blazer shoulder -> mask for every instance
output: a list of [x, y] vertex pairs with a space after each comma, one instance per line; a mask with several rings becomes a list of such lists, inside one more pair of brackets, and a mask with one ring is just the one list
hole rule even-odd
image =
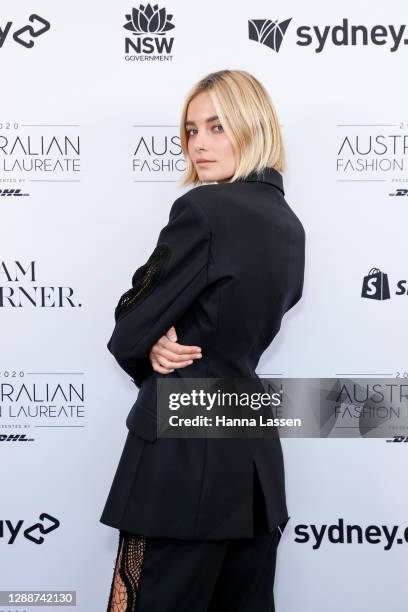
[[185, 224], [190, 224], [195, 226], [199, 225], [204, 230], [210, 230], [208, 218], [200, 201], [193, 193], [194, 189], [183, 194], [175, 199], [171, 207], [169, 214], [169, 222], [179, 221]]
[[206, 184], [201, 184], [193, 187], [183, 195], [192, 199], [200, 203], [204, 203], [212, 199], [217, 196], [222, 197], [227, 194], [229, 190], [233, 184], [229, 183], [210, 183]]
[[219, 203], [226, 200], [231, 199], [232, 193], [231, 187], [234, 185], [232, 184], [207, 183], [209, 184], [199, 185], [192, 188], [181, 197], [186, 199], [186, 201], [192, 202], [201, 209], [208, 219], [212, 217], [211, 213], [215, 208], [215, 211], [220, 210]]

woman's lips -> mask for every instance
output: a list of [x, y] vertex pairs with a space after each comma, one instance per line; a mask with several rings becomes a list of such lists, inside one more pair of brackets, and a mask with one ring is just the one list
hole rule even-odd
[[201, 165], [202, 164], [214, 163], [213, 162], [213, 160], [197, 160], [197, 162], [196, 163]]

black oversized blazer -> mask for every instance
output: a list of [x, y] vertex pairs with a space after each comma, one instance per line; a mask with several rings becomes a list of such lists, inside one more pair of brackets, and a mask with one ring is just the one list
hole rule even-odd
[[[253, 172], [246, 179], [230, 183], [209, 183], [194, 187], [175, 201], [170, 211], [169, 222], [161, 231], [156, 246], [147, 261], [133, 275], [131, 288], [122, 295], [115, 311], [116, 324], [108, 344], [108, 349], [141, 390], [125, 421], [136, 443], [141, 445], [137, 463], [128, 473], [132, 480], [132, 497], [126, 507], [120, 508], [120, 521], [106, 506], [101, 522], [149, 536], [212, 539], [252, 536], [252, 506], [253, 468], [257, 468], [265, 497], [270, 531], [288, 520], [285, 491], [283, 455], [279, 438], [163, 438], [156, 435], [156, 379], [163, 376], [206, 378], [231, 377], [257, 377], [255, 370], [262, 354], [269, 346], [280, 328], [283, 315], [299, 301], [303, 288], [305, 257], [305, 231], [299, 219], [285, 200], [281, 173], [272, 168], [266, 168], [261, 173]], [[148, 356], [151, 347], [172, 325], [176, 327], [179, 343], [202, 346], [203, 358], [188, 366], [165, 376], [153, 371]]]

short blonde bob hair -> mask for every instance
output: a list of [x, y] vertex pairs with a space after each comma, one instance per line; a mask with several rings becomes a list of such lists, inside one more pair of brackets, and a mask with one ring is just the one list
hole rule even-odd
[[235, 172], [228, 182], [244, 179], [253, 171], [260, 171], [266, 167], [272, 167], [281, 172], [285, 171], [286, 163], [283, 139], [275, 109], [268, 93], [264, 87], [254, 76], [243, 70], [222, 70], [208, 74], [203, 78], [188, 92], [183, 105], [180, 122], [180, 139], [187, 166], [181, 181], [182, 186], [201, 183], [188, 151], [188, 134], [186, 128], [187, 109], [190, 101], [201, 92], [207, 91], [211, 97], [225, 132], [231, 140], [236, 157], [236, 167]]

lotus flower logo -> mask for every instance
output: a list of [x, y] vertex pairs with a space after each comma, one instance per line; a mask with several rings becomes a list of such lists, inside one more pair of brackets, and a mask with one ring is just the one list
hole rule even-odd
[[150, 3], [145, 6], [141, 4], [138, 9], [133, 7], [131, 14], [127, 14], [125, 18], [129, 21], [122, 27], [131, 31], [135, 34], [141, 34], [152, 33], [161, 35], [164, 34], [175, 27], [171, 22], [173, 15], [167, 13], [166, 9], [164, 8], [159, 9], [157, 4], [152, 7]]

